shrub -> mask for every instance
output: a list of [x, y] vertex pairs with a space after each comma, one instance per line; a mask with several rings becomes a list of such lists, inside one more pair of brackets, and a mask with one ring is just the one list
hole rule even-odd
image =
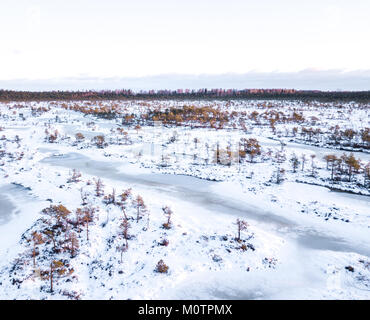
[[105, 137], [103, 135], [99, 135], [94, 137], [93, 137], [92, 141], [94, 145], [95, 144], [98, 148], [103, 148], [108, 144], [105, 141]]
[[167, 229], [171, 229], [172, 221], [171, 223], [171, 218], [173, 213], [171, 209], [169, 208], [171, 207], [166, 206], [162, 208], [163, 212], [163, 213], [167, 218], [167, 222], [163, 224], [163, 228]]
[[131, 188], [130, 188], [126, 190], [119, 196], [121, 197], [121, 201], [124, 202], [130, 197], [131, 193]]
[[75, 136], [77, 142], [80, 142], [84, 140], [85, 138], [83, 134], [81, 133], [76, 133]]
[[162, 273], [167, 273], [169, 268], [164, 262], [162, 259], [157, 263], [156, 267], [155, 272]]
[[73, 170], [70, 177], [67, 181], [67, 183], [78, 182], [79, 182], [81, 177], [81, 173], [78, 170], [74, 169]]
[[94, 177], [93, 179], [95, 184], [95, 188], [96, 196], [99, 197], [104, 194], [104, 193], [103, 189], [104, 185], [101, 179], [99, 178], [97, 181]]
[[167, 239], [163, 239], [159, 244], [162, 246], [168, 246], [169, 242]]

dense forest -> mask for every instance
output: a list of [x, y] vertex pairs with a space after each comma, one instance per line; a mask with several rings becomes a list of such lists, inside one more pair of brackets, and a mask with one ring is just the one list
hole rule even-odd
[[225, 99], [261, 99], [302, 100], [339, 101], [347, 101], [370, 102], [370, 91], [315, 91], [287, 89], [246, 89], [242, 90], [228, 89], [214, 89], [184, 90], [180, 89], [178, 90], [154, 90], [135, 92], [131, 90], [77, 91], [43, 91], [38, 92], [30, 91], [22, 91], [0, 90], [0, 101], [37, 101], [60, 100], [111, 100], [134, 99]]

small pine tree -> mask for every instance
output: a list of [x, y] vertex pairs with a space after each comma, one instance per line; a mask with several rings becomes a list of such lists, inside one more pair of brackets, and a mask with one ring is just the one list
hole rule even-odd
[[162, 208], [163, 212], [163, 213], [167, 218], [167, 222], [163, 224], [163, 227], [166, 229], [170, 229], [171, 227], [171, 223], [172, 225], [171, 219], [173, 212], [169, 206], [166, 206]]
[[74, 258], [76, 255], [76, 251], [77, 251], [79, 247], [79, 242], [76, 233], [72, 231], [72, 232], [69, 233], [68, 242], [69, 240], [69, 250], [71, 254], [71, 258]]
[[80, 191], [80, 195], [82, 203], [80, 203], [84, 206], [87, 205], [87, 196], [88, 196], [86, 192], [83, 191], [83, 188], [81, 188]]
[[124, 217], [120, 226], [122, 231], [122, 235], [124, 236], [126, 248], [128, 249], [128, 240], [129, 234], [128, 236], [128, 231], [130, 227], [130, 225], [126, 217], [125, 218]]
[[99, 178], [96, 180], [94, 177], [95, 188], [96, 196], [99, 197], [104, 194], [104, 193], [103, 189], [104, 185], [101, 179]]
[[55, 230], [51, 228], [50, 229], [46, 229], [44, 232], [45, 235], [52, 241], [53, 245], [53, 251], [56, 252], [57, 252], [57, 249], [55, 235], [56, 237], [55, 232]]
[[296, 173], [296, 171], [299, 165], [299, 161], [297, 156], [293, 153], [292, 157], [291, 157], [290, 161], [292, 165], [293, 171], [293, 173]]
[[81, 173], [77, 170], [75, 169], [74, 168], [70, 177], [67, 181], [69, 183], [75, 182], [79, 182], [81, 177]]
[[137, 209], [137, 220], [136, 218], [137, 224], [140, 218], [141, 218], [142, 214], [146, 212], [146, 206], [143, 199], [139, 194], [134, 201], [134, 203]]
[[53, 292], [54, 277], [54, 273], [57, 272], [58, 275], [61, 276], [66, 274], [67, 270], [67, 269], [64, 264], [63, 261], [59, 260], [53, 260], [50, 264], [49, 276], [50, 280], [50, 292]]
[[301, 161], [302, 165], [301, 169], [302, 173], [304, 170], [304, 166], [306, 162], [306, 156], [307, 155], [303, 154], [301, 156]]
[[86, 240], [89, 241], [89, 224], [93, 221], [94, 217], [94, 212], [95, 214], [96, 209], [90, 206], [89, 207], [79, 208], [76, 210], [76, 214], [78, 223], [79, 226], [81, 224], [86, 226]]
[[311, 154], [311, 173], [312, 177], [315, 177], [316, 173], [316, 166], [314, 160], [316, 157], [316, 155], [315, 154]]
[[121, 199], [122, 202], [125, 203], [131, 195], [132, 191], [131, 192], [131, 188], [130, 188], [126, 190], [120, 195]]
[[247, 230], [248, 225], [249, 226], [247, 222], [243, 220], [240, 220], [239, 217], [236, 221], [238, 235], [237, 240], [240, 241], [241, 239], [241, 231]]

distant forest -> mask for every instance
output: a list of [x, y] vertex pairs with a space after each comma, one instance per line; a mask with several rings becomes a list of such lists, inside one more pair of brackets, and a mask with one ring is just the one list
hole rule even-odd
[[63, 100], [67, 101], [72, 100], [105, 100], [150, 99], [269, 99], [292, 100], [309, 100], [332, 101], [347, 101], [370, 102], [370, 91], [321, 91], [305, 90], [283, 89], [246, 89], [242, 90], [226, 89], [216, 89], [180, 90], [162, 90], [154, 91], [154, 90], [135, 92], [131, 90], [78, 91], [39, 91], [41, 92], [24, 91], [0, 90], [0, 101], [40, 101]]

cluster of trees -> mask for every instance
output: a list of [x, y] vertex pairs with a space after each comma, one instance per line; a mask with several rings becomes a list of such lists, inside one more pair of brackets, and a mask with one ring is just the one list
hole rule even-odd
[[[325, 136], [328, 138], [324, 142], [330, 145], [339, 145], [349, 147], [366, 149], [370, 149], [370, 128], [365, 128], [358, 131], [348, 128], [341, 130], [338, 124], [337, 126], [330, 127], [327, 133], [322, 131], [320, 128], [306, 127], [302, 126], [300, 134], [303, 140], [310, 142], [322, 142]], [[297, 128], [293, 133], [294, 137], [298, 131]]]
[[[108, 194], [103, 197], [103, 202], [107, 205], [112, 204], [119, 207], [122, 212], [123, 216], [120, 221], [119, 230], [119, 235], [120, 242], [123, 238], [123, 242], [119, 243], [116, 247], [116, 249], [120, 254], [120, 258], [121, 264], [123, 261], [123, 253], [127, 251], [129, 247], [128, 242], [130, 238], [129, 230], [131, 227], [129, 220], [134, 220], [126, 214], [126, 208], [130, 199], [132, 204], [136, 207], [137, 212], [136, 219], [137, 224], [142, 217], [145, 213], [148, 217], [147, 228], [149, 228], [149, 210], [147, 210], [146, 206], [141, 196], [139, 195], [135, 198], [133, 198], [131, 188], [125, 190], [120, 194], [116, 197], [116, 191], [113, 187], [112, 193]], [[103, 185], [100, 179], [95, 180], [96, 190], [96, 195], [102, 195], [103, 193], [102, 189]]]
[[[74, 214], [63, 205], [51, 205], [42, 210], [43, 217], [36, 226], [30, 236], [26, 236], [27, 241], [30, 245], [30, 249], [29, 253], [32, 259], [33, 265], [33, 275], [39, 277], [40, 279], [49, 281], [50, 285], [50, 292], [54, 292], [55, 283], [60, 279], [71, 276], [74, 272], [71, 259], [75, 258], [79, 254], [83, 229], [85, 229], [86, 235], [84, 241], [89, 242], [89, 226], [94, 222], [96, 213], [98, 209], [87, 202], [87, 194], [81, 189], [81, 193], [82, 207], [77, 208], [74, 212]], [[107, 205], [113, 204], [121, 209], [123, 214], [119, 226], [119, 239], [123, 241], [116, 248], [120, 253], [120, 260], [123, 261], [123, 253], [127, 251], [129, 246], [128, 241], [131, 237], [129, 233], [131, 226], [130, 220], [138, 223], [142, 219], [144, 215], [148, 215], [148, 221], [147, 228], [149, 228], [149, 212], [143, 199], [140, 195], [133, 197], [131, 189], [124, 190], [122, 193], [117, 195], [114, 188], [111, 193], [105, 194], [103, 182], [99, 179], [94, 179], [95, 189], [95, 196], [102, 197], [102, 201]], [[172, 220], [173, 212], [169, 206], [163, 206], [162, 210], [166, 220], [161, 226], [165, 229], [171, 229], [173, 226]], [[237, 235], [235, 240], [240, 243], [245, 242], [241, 237], [241, 233], [247, 230], [249, 225], [245, 220], [236, 219]], [[169, 268], [161, 259], [156, 266], [154, 271], [161, 273], [167, 273]], [[73, 169], [67, 182], [72, 183], [80, 181], [81, 173]], [[129, 217], [126, 213], [126, 209], [129, 203], [136, 209], [136, 217]], [[168, 246], [169, 242], [166, 238], [159, 243], [162, 246]], [[75, 298], [77, 293], [63, 292], [70, 297]], [[246, 250], [250, 247], [243, 244], [240, 249]]]
[[49, 132], [49, 130], [47, 129], [45, 129], [45, 141], [51, 143], [57, 142], [56, 141], [59, 136], [59, 133], [57, 129], [53, 132]]
[[313, 128], [311, 127], [307, 128], [303, 126], [302, 125], [300, 134], [303, 140], [310, 142], [312, 142], [314, 137], [314, 140], [317, 142], [321, 141], [322, 137], [322, 132], [320, 128]]
[[257, 139], [252, 138], [246, 139], [247, 138], [242, 138], [241, 137], [239, 146], [240, 144], [239, 152], [240, 158], [245, 158], [246, 155], [248, 155], [251, 163], [252, 163], [255, 157], [261, 154], [261, 147]]
[[[34, 275], [40, 277], [40, 279], [50, 281], [50, 292], [54, 291], [55, 281], [59, 278], [70, 276], [74, 271], [69, 260], [64, 257], [67, 251], [71, 260], [79, 253], [82, 230], [85, 229], [87, 243], [89, 240], [89, 227], [94, 221], [98, 208], [92, 207], [87, 200], [87, 194], [81, 189], [81, 193], [82, 207], [76, 209], [74, 214], [63, 205], [52, 205], [42, 210], [43, 217], [37, 228], [38, 231], [33, 231], [27, 242], [32, 244], [32, 249], [30, 254], [32, 258], [33, 264]], [[131, 199], [132, 204], [137, 210], [137, 214], [135, 219], [137, 223], [144, 215], [148, 216], [147, 228], [149, 228], [149, 213], [141, 196], [132, 197], [131, 189], [127, 189], [117, 196], [114, 188], [111, 194], [104, 195], [104, 185], [100, 178], [94, 179], [95, 189], [95, 196], [102, 197], [105, 204], [113, 204], [119, 206], [123, 214], [119, 228], [120, 232], [119, 236], [124, 239], [124, 243], [116, 248], [121, 252], [121, 262], [123, 253], [128, 250], [129, 230], [131, 226], [125, 210], [128, 200]], [[72, 170], [68, 183], [78, 182], [81, 176], [80, 171]], [[167, 213], [168, 218], [167, 222], [170, 227], [171, 223], [170, 218], [172, 211]], [[51, 262], [45, 265], [46, 258]], [[42, 265], [38, 266], [38, 261]]]
[[256, 111], [254, 111], [249, 115], [249, 119], [251, 119], [257, 122], [259, 121], [258, 117], [259, 118], [266, 120], [270, 123], [271, 126], [276, 124], [277, 123], [291, 123], [289, 122], [297, 123], [301, 123], [305, 121], [305, 119], [302, 113], [295, 112], [285, 114], [285, 113], [281, 111], [271, 110], [266, 110], [266, 111], [260, 114]]
[[202, 107], [190, 106], [186, 105], [180, 108], [172, 107], [163, 111], [158, 110], [150, 111], [147, 115], [143, 115], [144, 119], [147, 119], [151, 121], [159, 121], [165, 125], [169, 124], [178, 126], [183, 125], [190, 122], [192, 126], [196, 125], [202, 127], [209, 127], [218, 129], [223, 128], [224, 124], [228, 123], [229, 121], [236, 113], [231, 113], [207, 106]]
[[84, 114], [89, 114], [97, 116], [101, 118], [110, 119], [112, 119], [116, 117], [120, 112], [120, 108], [118, 104], [116, 103], [105, 104], [100, 102], [93, 103], [89, 102], [82, 104], [75, 103], [73, 104], [62, 103], [61, 107], [67, 110], [72, 110], [83, 113]]
[[[370, 163], [363, 164], [360, 159], [356, 159], [353, 153], [347, 154], [343, 153], [340, 157], [334, 154], [329, 154], [325, 155], [323, 159], [326, 163], [326, 170], [330, 170], [330, 179], [333, 183], [336, 181], [344, 181], [353, 182], [355, 176], [362, 174], [363, 176], [363, 181], [362, 185], [367, 188], [369, 187], [370, 183]], [[305, 164], [307, 161], [306, 155], [302, 154], [300, 158], [295, 154], [293, 153], [289, 161], [292, 167], [293, 173], [295, 173], [301, 164], [301, 171], [304, 171]], [[315, 176], [317, 168], [315, 161], [316, 157], [313, 153], [310, 157], [311, 159], [311, 176]]]
[[35, 106], [31, 106], [31, 112], [32, 116], [39, 116], [44, 113], [50, 111], [51, 108], [48, 106], [43, 106], [37, 107]]
[[[233, 163], [242, 163], [243, 159], [245, 159], [248, 155], [250, 163], [253, 163], [255, 158], [262, 153], [260, 144], [257, 139], [252, 138], [246, 139], [248, 138], [241, 138], [238, 144], [233, 151], [231, 143], [228, 144], [225, 149], [220, 148], [220, 144], [217, 140], [216, 145], [214, 156], [214, 163], [219, 164], [226, 165], [230, 166]], [[207, 142], [205, 145], [207, 149], [207, 155], [208, 157], [210, 147]], [[208, 158], [204, 160], [206, 160], [206, 164], [208, 164], [209, 160]], [[194, 141], [200, 142], [199, 141], [196, 137]]]
[[358, 131], [352, 130], [354, 129], [349, 128], [342, 130], [340, 128], [337, 124], [335, 127], [331, 127], [330, 130], [332, 133], [328, 142], [329, 144], [349, 146], [353, 147], [358, 148], [370, 149], [370, 128], [365, 128]]
[[350, 183], [353, 179], [353, 176], [358, 174], [363, 173], [364, 177], [364, 181], [363, 186], [368, 187], [370, 178], [369, 173], [370, 163], [362, 165], [360, 159], [356, 159], [352, 153], [348, 155], [346, 153], [339, 157], [333, 154], [329, 154], [324, 157], [327, 165], [326, 168], [331, 171], [331, 179], [334, 183], [334, 181], [342, 181], [343, 176], [347, 176], [347, 179]]
[[[119, 238], [124, 240], [124, 242], [117, 245], [116, 248], [119, 253], [120, 251], [120, 261], [123, 262], [123, 253], [127, 251], [129, 246], [128, 241], [131, 237], [128, 233], [131, 227], [130, 220], [135, 221], [137, 225], [142, 218], [147, 216], [146, 225], [143, 229], [145, 231], [149, 229], [150, 213], [141, 195], [133, 197], [131, 188], [124, 191], [117, 197], [115, 189], [113, 189], [112, 193], [104, 196], [102, 201], [107, 205], [111, 204], [116, 205], [122, 210], [123, 216], [119, 228]], [[165, 206], [161, 208], [167, 220], [161, 225], [165, 229], [172, 229], [172, 219], [173, 212], [169, 206]], [[160, 260], [154, 271], [167, 274], [168, 266], [164, 264], [163, 260]], [[126, 214], [126, 210], [129, 200], [131, 201], [131, 205], [136, 209], [136, 217], [130, 217]], [[163, 246], [168, 246], [169, 242], [167, 239], [163, 239], [159, 244]], [[99, 180], [95, 180], [95, 184], [98, 185]], [[98, 190], [101, 190], [100, 186]], [[101, 192], [99, 192], [100, 196]]]
[[[51, 205], [41, 211], [44, 216], [41, 220], [41, 224], [36, 232], [34, 230], [28, 240], [32, 245], [31, 255], [33, 262], [33, 267], [34, 275], [40, 277], [40, 279], [50, 281], [50, 292], [54, 292], [54, 284], [57, 278], [70, 276], [74, 271], [64, 253], [68, 252], [71, 259], [75, 257], [79, 250], [82, 226], [86, 227], [86, 239], [88, 242], [88, 225], [93, 221], [95, 209], [90, 206], [77, 209], [73, 218], [71, 212], [63, 204], [59, 205]], [[38, 266], [36, 260], [39, 255], [39, 260], [42, 265]], [[49, 258], [49, 263], [45, 265], [44, 260]]]

